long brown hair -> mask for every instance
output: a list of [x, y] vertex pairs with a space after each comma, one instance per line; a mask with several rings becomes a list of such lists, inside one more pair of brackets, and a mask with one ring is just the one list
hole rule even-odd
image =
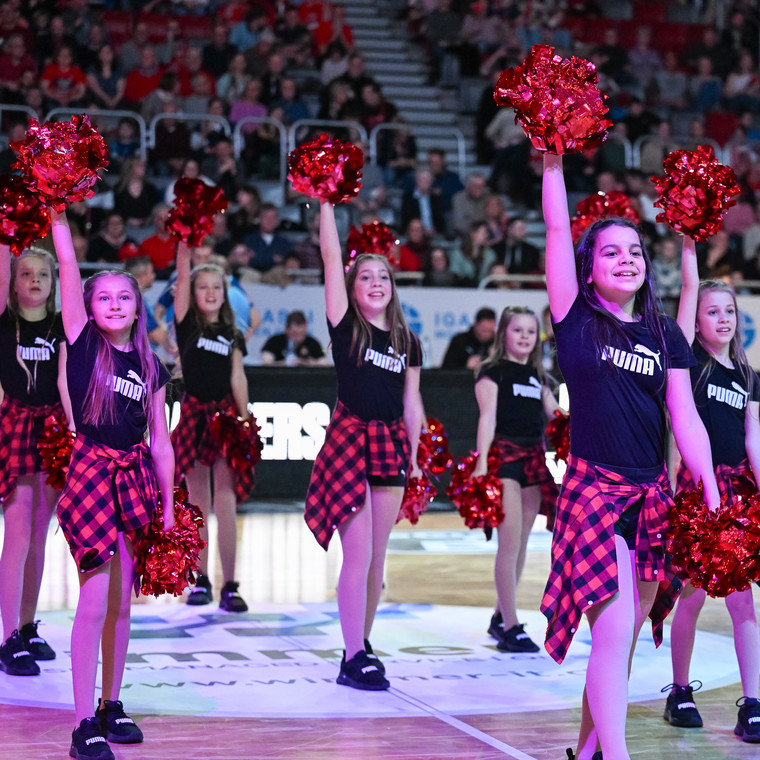
[[[739, 371], [747, 389], [751, 389], [753, 372], [743, 347], [743, 338], [735, 292], [729, 284], [718, 280], [706, 280], [699, 283], [697, 310], [704, 295], [714, 291], [728, 293], [732, 300], [736, 316], [736, 329], [729, 345], [729, 357]], [[716, 363], [716, 359], [702, 341], [697, 331], [696, 338], [705, 350], [708, 356], [708, 362], [704, 365], [695, 385], [695, 389], [705, 382]]]
[[86, 311], [93, 328], [87, 341], [94, 341], [97, 351], [96, 360], [89, 383], [82, 417], [86, 423], [93, 425], [114, 424], [116, 420], [116, 406], [112, 388], [116, 349], [100, 330], [94, 320], [91, 309], [92, 299], [98, 280], [106, 276], [117, 276], [125, 278], [136, 299], [136, 317], [131, 329], [130, 339], [139, 357], [141, 368], [141, 376], [145, 385], [145, 392], [142, 398], [142, 406], [149, 424], [151, 420], [150, 409], [150, 398], [157, 389], [157, 370], [156, 361], [150, 346], [147, 329], [147, 317], [139, 287], [134, 276], [122, 270], [104, 270], [90, 277], [84, 283], [84, 299]]
[[235, 316], [230, 303], [228, 293], [228, 283], [226, 274], [220, 265], [210, 263], [198, 265], [192, 270], [190, 278], [190, 285], [191, 297], [189, 306], [202, 332], [210, 325], [198, 307], [195, 292], [195, 284], [199, 276], [204, 273], [209, 273], [214, 274], [220, 277], [223, 287], [223, 301], [219, 313], [219, 322], [223, 327], [232, 329], [236, 328]]
[[386, 310], [386, 317], [389, 327], [388, 346], [403, 347], [402, 353], [409, 355], [412, 344], [411, 333], [406, 323], [392, 271], [387, 258], [378, 254], [359, 254], [346, 275], [346, 287], [354, 318], [351, 351], [356, 351], [357, 359], [357, 366], [361, 364], [366, 349], [371, 345], [372, 333], [371, 325], [361, 313], [356, 304], [354, 292], [355, 284], [359, 269], [363, 263], [374, 261], [381, 262], [389, 274], [389, 279], [391, 287], [391, 298]]
[[540, 338], [540, 327], [538, 317], [530, 308], [523, 306], [508, 306], [502, 312], [497, 327], [494, 341], [488, 357], [483, 363], [484, 367], [491, 366], [509, 360], [507, 349], [507, 330], [512, 319], [520, 315], [528, 315], [536, 321], [536, 342], [526, 362], [537, 374], [542, 384], [546, 383], [547, 377], [542, 360], [542, 350]]

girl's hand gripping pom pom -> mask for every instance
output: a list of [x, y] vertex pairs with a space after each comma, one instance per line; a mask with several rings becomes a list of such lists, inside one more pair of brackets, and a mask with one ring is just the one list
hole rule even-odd
[[414, 477], [410, 478], [406, 486], [399, 514], [396, 521], [397, 523], [406, 518], [414, 525], [418, 523], [420, 516], [426, 511], [429, 504], [435, 497], [436, 493], [436, 489], [431, 483], [427, 475], [423, 472], [422, 476], [418, 478]]

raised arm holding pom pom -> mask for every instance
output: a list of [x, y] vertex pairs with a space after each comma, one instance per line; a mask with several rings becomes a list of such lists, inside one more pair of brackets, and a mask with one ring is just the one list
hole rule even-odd
[[332, 204], [322, 201], [320, 223], [320, 245], [325, 271], [326, 312], [338, 382], [338, 402], [326, 432], [325, 442], [316, 459], [306, 499], [305, 520], [324, 549], [337, 529], [344, 554], [338, 585], [338, 607], [345, 651], [337, 683], [364, 690], [389, 689], [384, 667], [372, 650], [369, 639], [382, 588], [384, 559], [391, 530], [398, 516], [407, 479], [423, 476], [416, 459], [422, 418], [419, 384], [422, 353], [419, 340], [406, 325], [388, 259], [374, 254], [360, 254], [345, 275]]
[[[760, 380], [750, 366], [743, 348], [735, 293], [728, 284], [713, 280], [699, 282], [694, 239], [684, 237], [682, 256], [682, 288], [677, 319], [687, 339], [691, 341], [698, 364], [690, 372], [696, 406], [709, 435], [718, 486], [724, 499], [723, 510], [732, 510], [738, 519], [747, 511], [749, 497], [756, 494], [760, 471]], [[746, 742], [760, 742], [760, 702], [757, 697], [760, 678], [760, 637], [751, 584], [757, 577], [744, 578], [740, 591], [723, 578], [729, 592], [724, 598], [731, 618], [742, 687], [741, 702], [735, 732]], [[693, 699], [690, 665], [698, 617], [707, 595], [703, 582], [698, 587], [687, 580], [675, 610], [671, 631], [672, 684], [663, 716], [672, 726], [699, 727], [704, 724]], [[678, 472], [677, 493], [696, 490], [696, 484], [683, 464]], [[759, 527], [753, 522], [753, 531], [744, 531], [742, 540], [749, 555], [756, 555]], [[708, 578], [729, 572], [729, 568], [716, 564], [717, 557], [708, 554], [705, 558]], [[691, 514], [674, 512], [674, 519], [689, 520], [688, 533], [695, 531], [695, 519]], [[745, 561], [744, 569], [749, 572], [752, 564]], [[675, 542], [681, 532], [676, 524]], [[691, 541], [683, 550], [694, 549]], [[692, 558], [699, 553], [690, 551]]]
[[[68, 344], [68, 383], [77, 435], [64, 488], [58, 503], [58, 518], [78, 568], [80, 591], [72, 633], [71, 652], [76, 723], [72, 738], [72, 755], [82, 758], [92, 745], [102, 745], [102, 758], [110, 755], [106, 739], [118, 743], [142, 741], [142, 732], [126, 714], [119, 698], [129, 639], [131, 588], [135, 585], [133, 543], [146, 532], [160, 492], [164, 504], [173, 504], [173, 452], [169, 439], [165, 410], [165, 387], [170, 375], [150, 349], [141, 294], [135, 279], [121, 271], [101, 271], [82, 284], [66, 215], [51, 210], [53, 238], [59, 262], [63, 322]], [[102, 694], [94, 717], [92, 713], [101, 637], [104, 641], [102, 655]], [[173, 509], [164, 512], [164, 528], [169, 531], [174, 521]], [[150, 431], [150, 445], [145, 442], [146, 430]]]
[[[664, 531], [672, 498], [665, 466], [666, 410], [670, 413], [674, 433], [692, 474], [703, 481], [705, 500], [712, 509], [719, 503], [706, 434], [692, 401], [688, 369], [694, 363], [690, 348], [675, 322], [657, 312], [650, 261], [637, 228], [630, 221], [611, 216], [589, 226], [574, 253], [561, 158], [544, 154], [543, 206], [547, 230], [547, 286], [559, 360], [570, 394], [570, 454], [558, 504], [552, 551], [552, 566], [541, 609], [548, 618], [546, 649], [561, 662], [584, 612], [592, 629], [592, 647], [587, 670], [580, 735], [576, 755], [579, 760], [590, 760], [600, 748], [605, 757], [629, 758], [624, 738], [629, 659], [647, 614], [652, 618], [656, 644], [662, 639], [662, 621], [676, 599], [678, 581], [669, 584]], [[604, 571], [590, 567], [581, 559], [590, 552], [604, 561]]]

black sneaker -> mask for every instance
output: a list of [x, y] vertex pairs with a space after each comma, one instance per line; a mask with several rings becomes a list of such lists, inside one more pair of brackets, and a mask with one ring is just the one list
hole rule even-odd
[[122, 701], [116, 700], [99, 700], [95, 715], [98, 720], [102, 734], [111, 742], [122, 744], [141, 743], [144, 737], [141, 729], [135, 724], [134, 720], [125, 714]]
[[490, 622], [487, 632], [490, 636], [498, 641], [502, 638], [504, 632], [503, 627], [503, 620], [501, 612], [497, 610], [492, 616]]
[[220, 609], [231, 612], [247, 612], [248, 606], [238, 591], [239, 583], [234, 581], [227, 581], [221, 591]]
[[661, 692], [670, 691], [666, 700], [666, 705], [663, 715], [664, 720], [672, 726], [690, 728], [698, 728], [704, 725], [693, 698], [692, 692], [698, 690], [703, 686], [701, 681], [695, 680], [684, 686], [671, 684], [663, 688]]
[[506, 630], [502, 630], [501, 636], [497, 641], [497, 649], [500, 651], [514, 653], [535, 653], [540, 651], [539, 646], [534, 643], [524, 631], [524, 624], [517, 624]]
[[199, 574], [195, 585], [187, 598], [186, 604], [196, 606], [210, 604], [212, 601], [212, 587], [209, 578], [205, 575]]
[[742, 697], [735, 703], [739, 707], [737, 724], [733, 731], [737, 736], [741, 737], [744, 742], [753, 743], [760, 743], [760, 701], [756, 698]]
[[346, 661], [344, 652], [340, 668], [340, 674], [336, 680], [337, 684], [349, 686], [356, 689], [365, 690], [385, 690], [389, 688], [390, 684], [374, 661], [369, 658], [364, 650], [359, 650], [350, 660]]
[[368, 639], [364, 639], [365, 651], [370, 662], [375, 664], [382, 675], [385, 675], [386, 670], [384, 665], [379, 658], [374, 652], [370, 643]]
[[40, 669], [31, 654], [28, 650], [21, 635], [16, 629], [0, 648], [0, 669], [9, 675], [14, 676], [34, 676], [40, 674]]
[[72, 733], [72, 740], [69, 755], [77, 760], [116, 760], [106, 740], [101, 731], [100, 721], [95, 717], [83, 719], [78, 727]]
[[28, 650], [33, 658], [37, 661], [47, 661], [54, 660], [56, 656], [55, 652], [46, 641], [46, 640], [38, 635], [37, 628], [40, 621], [35, 621], [23, 625], [20, 630], [20, 633]]

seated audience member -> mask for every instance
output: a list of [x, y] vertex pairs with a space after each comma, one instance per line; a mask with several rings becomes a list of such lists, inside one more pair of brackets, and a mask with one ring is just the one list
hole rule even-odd
[[467, 178], [464, 189], [455, 194], [452, 201], [452, 208], [451, 227], [453, 232], [457, 234], [463, 234], [467, 232], [473, 222], [486, 219], [486, 205], [489, 197], [486, 193], [486, 180], [481, 172], [473, 172]]
[[132, 70], [127, 69], [124, 97], [133, 107], [139, 109], [147, 96], [157, 88], [164, 70], [159, 63], [154, 49], [151, 45], [147, 45], [140, 50], [140, 63], [138, 67]]
[[450, 269], [450, 261], [448, 253], [444, 248], [437, 247], [432, 249], [430, 256], [430, 263], [428, 268], [426, 269], [423, 281], [423, 286], [430, 287], [456, 287], [460, 285], [458, 278]]
[[[142, 158], [135, 156], [125, 160], [122, 166], [121, 172], [114, 189], [114, 210], [124, 218], [128, 229], [128, 233], [147, 228], [152, 218], [154, 208], [161, 199], [159, 191], [146, 177], [146, 163]], [[145, 237], [140, 232], [138, 237]]]
[[243, 240], [245, 236], [251, 234], [256, 231], [259, 221], [259, 216], [262, 204], [261, 196], [255, 185], [242, 185], [234, 198], [229, 198], [231, 209], [227, 212], [228, 228], [233, 239], [238, 240]]
[[117, 62], [113, 46], [109, 44], [104, 44], [100, 47], [96, 61], [86, 69], [86, 79], [89, 90], [88, 100], [96, 107], [114, 110], [122, 106], [126, 84], [126, 79]]
[[415, 188], [407, 191], [403, 194], [401, 208], [401, 228], [405, 230], [412, 219], [420, 219], [423, 225], [429, 234], [443, 234], [445, 230], [445, 217], [441, 195], [433, 191], [433, 178], [431, 172], [426, 169], [419, 169], [414, 173], [415, 179]]
[[[155, 143], [150, 152], [151, 167], [158, 173], [169, 174], [175, 174], [181, 171], [186, 162], [192, 157], [193, 151], [190, 143], [191, 133], [186, 122], [169, 117], [165, 117], [157, 122], [155, 130]], [[167, 102], [164, 107], [165, 113], [176, 113], [180, 110], [175, 103]]]
[[119, 251], [126, 243], [135, 243], [126, 236], [124, 217], [114, 211], [107, 216], [105, 223], [99, 233], [91, 238], [87, 255], [88, 261], [100, 263], [116, 263], [120, 261]]
[[266, 342], [261, 351], [261, 361], [263, 365], [282, 366], [308, 366], [325, 365], [329, 363], [319, 342], [307, 333], [308, 327], [306, 317], [302, 311], [293, 311], [288, 314], [284, 333], [273, 335]]
[[200, 168], [203, 175], [208, 177], [214, 184], [222, 189], [226, 198], [231, 199], [235, 198], [243, 175], [242, 167], [239, 161], [234, 157], [234, 147], [231, 139], [225, 136], [215, 139], [215, 143], [210, 153], [202, 162]]
[[467, 331], [453, 336], [448, 347], [441, 367], [445, 369], [466, 369], [477, 371], [488, 354], [492, 346], [495, 334], [496, 324], [496, 314], [494, 310], [488, 307], [483, 307], [477, 312], [474, 323]]
[[254, 252], [249, 265], [260, 272], [265, 273], [274, 266], [283, 263], [285, 255], [291, 250], [292, 246], [290, 241], [276, 232], [279, 225], [279, 212], [275, 205], [267, 203], [262, 205], [259, 220], [259, 231], [246, 236], [243, 242]]
[[539, 270], [540, 258], [540, 252], [538, 248], [527, 241], [527, 226], [525, 220], [520, 217], [514, 217], [509, 221], [504, 249], [504, 255], [503, 262], [510, 274], [526, 274], [533, 273]]
[[399, 271], [425, 271], [429, 268], [432, 249], [431, 239], [420, 219], [411, 219], [406, 230], [406, 239], [399, 249]]
[[28, 52], [23, 35], [16, 33], [8, 36], [5, 40], [2, 48], [3, 52], [0, 56], [0, 92], [4, 97], [6, 103], [16, 99], [7, 96], [11, 95], [16, 96], [19, 91], [21, 76], [26, 71], [32, 71], [36, 77], [38, 70], [36, 61]]
[[44, 69], [40, 78], [40, 84], [45, 95], [53, 107], [75, 107], [82, 104], [87, 90], [87, 77], [80, 67], [75, 64], [72, 49], [68, 46], [62, 46], [58, 52], [53, 63], [48, 64]]
[[487, 274], [492, 264], [496, 262], [496, 255], [492, 249], [488, 247], [488, 229], [484, 220], [478, 220], [471, 223], [468, 232], [460, 237], [458, 245], [454, 245], [449, 252], [450, 258], [450, 269], [460, 280], [464, 285], [476, 286]]
[[154, 233], [142, 241], [139, 246], [139, 255], [149, 257], [156, 271], [164, 276], [168, 275], [168, 270], [173, 267], [176, 256], [176, 240], [166, 228], [170, 205], [166, 203], [158, 203], [154, 209], [152, 217]]
[[138, 156], [140, 151], [140, 138], [138, 132], [137, 123], [133, 118], [124, 117], [119, 120], [115, 135], [106, 138], [109, 150], [109, 172], [113, 173], [120, 171], [126, 159]]

